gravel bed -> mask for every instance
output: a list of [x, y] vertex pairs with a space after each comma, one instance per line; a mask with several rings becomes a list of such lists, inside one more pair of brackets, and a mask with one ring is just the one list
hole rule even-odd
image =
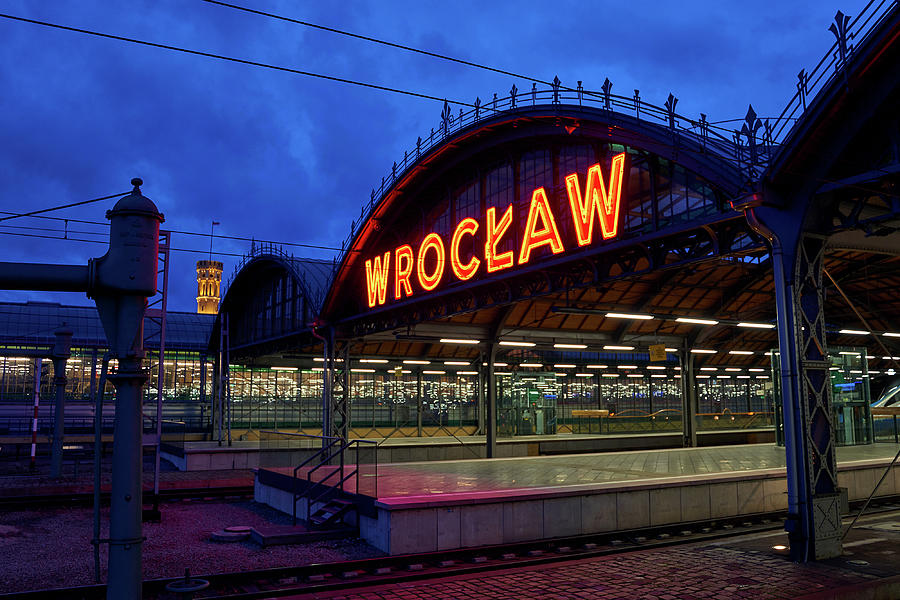
[[[357, 559], [383, 555], [380, 551], [358, 539], [325, 541], [307, 544], [262, 548], [250, 542], [218, 543], [210, 541], [210, 534], [229, 526], [290, 525], [291, 518], [257, 502], [209, 500], [166, 503], [161, 505], [162, 522], [144, 524], [143, 569], [145, 579], [181, 576], [187, 567], [196, 575]], [[92, 513], [91, 508], [54, 508], [11, 512], [0, 515], [0, 593], [93, 584]], [[108, 509], [101, 514], [101, 538], [108, 537]], [[106, 581], [107, 554], [105, 546], [101, 546], [101, 578]]]

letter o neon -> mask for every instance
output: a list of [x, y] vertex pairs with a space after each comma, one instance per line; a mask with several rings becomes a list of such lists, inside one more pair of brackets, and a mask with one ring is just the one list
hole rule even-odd
[[[418, 251], [417, 268], [417, 278], [422, 288], [427, 291], [435, 289], [441, 280], [445, 266], [445, 248], [442, 238], [436, 233], [431, 233], [423, 239]], [[425, 273], [425, 261], [427, 253], [432, 249], [436, 252], [436, 267], [433, 273], [429, 274]]]

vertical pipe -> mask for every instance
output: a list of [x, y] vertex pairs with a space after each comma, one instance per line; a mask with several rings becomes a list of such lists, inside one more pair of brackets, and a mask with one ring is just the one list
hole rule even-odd
[[33, 410], [32, 433], [30, 461], [30, 471], [33, 472], [36, 470], [36, 452], [39, 408], [42, 359], [38, 357], [34, 359], [34, 379]]
[[66, 377], [65, 372], [66, 358], [52, 358], [54, 369], [55, 400], [54, 405], [54, 428], [51, 452], [51, 478], [57, 478], [62, 476], [64, 429], [65, 397]]
[[142, 545], [142, 470], [141, 466], [142, 432], [141, 390], [148, 377], [141, 368], [141, 358], [132, 355], [120, 358], [117, 372], [109, 377], [116, 388], [116, 416], [114, 433], [113, 470], [112, 489], [110, 503], [110, 529], [107, 596], [108, 600], [141, 599], [142, 573], [141, 563]]
[[95, 438], [94, 443], [94, 461], [93, 466], [94, 472], [93, 507], [93, 537], [92, 541], [93, 549], [95, 583], [101, 583], [100, 570], [100, 512], [101, 490], [102, 430], [103, 409], [104, 395], [109, 359], [109, 353], [104, 353], [99, 384], [95, 390], [96, 359], [97, 353], [95, 349], [92, 356], [92, 365], [91, 386], [92, 396], [95, 400], [94, 429]]

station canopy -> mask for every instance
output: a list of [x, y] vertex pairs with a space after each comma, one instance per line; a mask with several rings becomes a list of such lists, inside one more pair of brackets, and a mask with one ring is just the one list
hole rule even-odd
[[[405, 166], [370, 204], [332, 270], [326, 292], [282, 335], [252, 335], [234, 348], [232, 360], [272, 365], [302, 365], [322, 350], [319, 337], [331, 329], [335, 339], [347, 342], [351, 357], [422, 359], [474, 363], [490, 341], [499, 342], [498, 356], [511, 355], [527, 362], [529, 354], [544, 351], [600, 353], [647, 352], [651, 346], [684, 351], [708, 365], [767, 366], [769, 351], [777, 346], [773, 274], [768, 248], [736, 206], [748, 192], [747, 177], [723, 148], [711, 139], [609, 111], [582, 106], [525, 106], [474, 122], [405, 162]], [[830, 346], [869, 346], [871, 355], [900, 354], [900, 348], [885, 353], [864, 331], [860, 316], [878, 333], [891, 333], [900, 318], [896, 243], [877, 244], [863, 232], [838, 236], [824, 263], [842, 293], [828, 280], [825, 312]], [[870, 216], [889, 211], [876, 194], [844, 189], [830, 193], [835, 205]], [[250, 305], [248, 289], [232, 286], [223, 305], [255, 322], [275, 317], [264, 298]], [[897, 344], [891, 337], [878, 336], [889, 346]]]

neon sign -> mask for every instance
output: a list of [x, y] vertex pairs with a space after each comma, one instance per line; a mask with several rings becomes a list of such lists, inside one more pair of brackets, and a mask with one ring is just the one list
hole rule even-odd
[[[481, 228], [479, 221], [471, 217], [461, 220], [455, 228], [448, 250], [442, 237], [434, 232], [426, 234], [416, 252], [411, 245], [402, 245], [364, 261], [368, 307], [372, 308], [386, 303], [388, 287], [392, 288], [394, 300], [414, 296], [413, 280], [425, 292], [436, 290], [444, 277], [448, 261], [451, 275], [461, 282], [473, 278], [482, 266], [488, 274], [530, 262], [534, 249], [547, 246], [552, 255], [564, 254], [566, 250], [544, 186], [533, 190], [518, 256], [514, 250], [499, 252], [498, 247], [508, 234], [514, 220], [514, 207], [511, 203], [498, 215], [498, 207], [487, 208], [483, 231], [483, 260], [474, 253], [462, 257], [460, 246], [467, 235], [481, 242], [476, 236]], [[577, 172], [567, 175], [565, 183], [573, 229], [578, 247], [588, 246], [594, 242], [595, 221], [599, 221], [600, 238], [607, 240], [615, 238], [617, 234], [627, 155], [623, 152], [612, 158], [608, 186], [604, 180], [600, 164], [593, 165], [587, 171], [583, 196]]]

